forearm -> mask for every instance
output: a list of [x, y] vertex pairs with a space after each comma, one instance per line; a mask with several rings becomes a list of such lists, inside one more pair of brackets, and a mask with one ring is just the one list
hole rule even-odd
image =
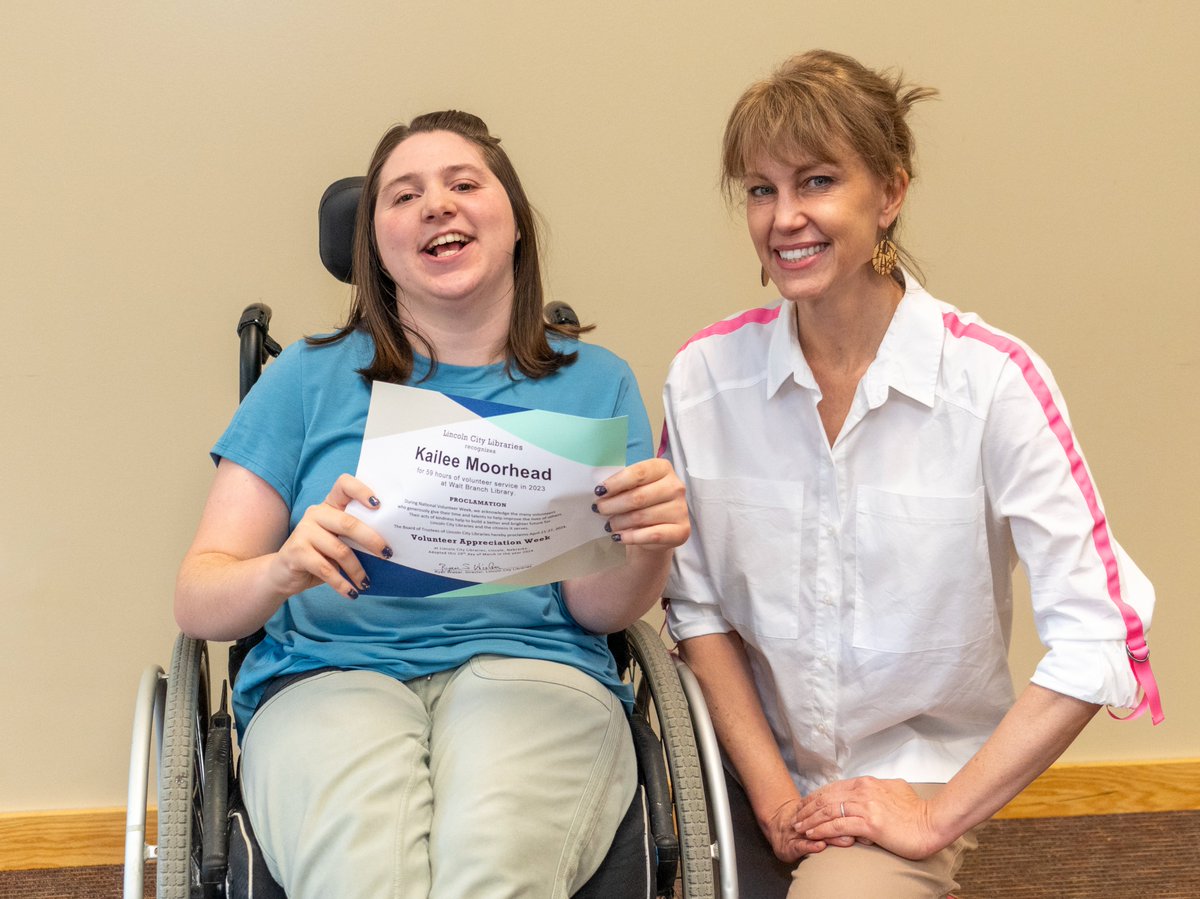
[[177, 580], [174, 607], [176, 620], [181, 629], [191, 637], [210, 640], [234, 640], [252, 633], [261, 628], [288, 597], [270, 586], [269, 576], [270, 556], [261, 556], [245, 560], [220, 552], [188, 553], [181, 567]]
[[625, 546], [626, 564], [563, 582], [564, 598], [570, 612], [580, 626], [594, 633], [611, 633], [625, 629], [649, 610], [659, 599], [668, 574], [672, 551], [657, 547]]
[[773, 733], [762, 709], [742, 642], [735, 633], [720, 633], [685, 640], [680, 643], [681, 653], [698, 680], [722, 748], [737, 774], [761, 825], [765, 824], [784, 803], [800, 798], [800, 794], [778, 750]]
[[968, 830], [991, 817], [1049, 767], [1076, 738], [1100, 707], [1030, 683], [981, 749], [946, 786], [932, 802], [930, 811], [934, 829], [947, 845]]

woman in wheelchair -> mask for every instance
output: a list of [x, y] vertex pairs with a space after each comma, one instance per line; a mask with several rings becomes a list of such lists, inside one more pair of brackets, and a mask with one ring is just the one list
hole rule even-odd
[[[510, 159], [479, 118], [450, 110], [426, 115], [387, 131], [371, 158], [355, 228], [353, 305], [344, 328], [290, 346], [266, 371], [212, 451], [218, 468], [195, 538], [181, 566], [176, 595], [177, 622], [189, 636], [228, 641], [265, 627], [265, 636], [246, 657], [235, 685], [244, 798], [270, 870], [292, 899], [307, 897], [409, 897], [568, 896], [596, 870], [633, 795], [637, 771], [624, 709], [628, 698], [603, 637], [638, 619], [660, 595], [673, 549], [690, 534], [683, 488], [668, 462], [653, 458], [648, 422], [632, 371], [610, 352], [578, 342], [579, 327], [544, 322], [536, 220]], [[349, 543], [383, 559], [394, 555], [386, 539], [344, 511], [352, 499], [373, 507], [385, 499], [349, 474], [356, 467], [373, 379], [492, 401], [589, 417], [629, 416], [628, 466], [596, 487], [596, 528], [625, 546], [625, 565], [568, 581], [481, 598], [415, 598], [376, 594]]]
[[[668, 583], [669, 625], [706, 696], [722, 746], [741, 786], [730, 784], [742, 897], [878, 896], [929, 899], [946, 895], [974, 830], [1056, 760], [1102, 705], [1149, 708], [1157, 722], [1161, 712], [1142, 634], [1155, 602], [1151, 585], [1114, 540], [1069, 425], [1061, 397], [1045, 364], [1019, 341], [932, 297], [897, 259], [894, 231], [913, 171], [909, 108], [935, 92], [875, 72], [840, 54], [814, 51], [793, 58], [741, 95], [725, 127], [723, 181], [731, 197], [741, 197], [765, 285], [773, 280], [782, 298], [703, 330], [673, 361], [664, 395], [668, 435], [663, 448], [686, 485], [695, 523], [692, 539], [677, 553]], [[1019, 557], [1029, 574], [1036, 626], [1049, 651], [1019, 697], [1014, 697], [1006, 656], [1012, 616], [1012, 570]]]

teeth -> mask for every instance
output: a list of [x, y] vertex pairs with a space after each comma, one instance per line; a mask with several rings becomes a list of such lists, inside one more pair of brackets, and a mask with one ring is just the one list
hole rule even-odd
[[794, 250], [783, 250], [779, 251], [780, 257], [786, 261], [795, 261], [810, 257], [824, 251], [828, 245], [822, 244]]
[[465, 243], [469, 240], [467, 237], [461, 234], [455, 233], [449, 233], [438, 237], [433, 240], [427, 245], [426, 250], [429, 250], [445, 244], [454, 242]]

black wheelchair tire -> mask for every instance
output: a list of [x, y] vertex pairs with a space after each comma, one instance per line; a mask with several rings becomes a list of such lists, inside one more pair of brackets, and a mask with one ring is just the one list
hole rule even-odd
[[[715, 895], [715, 876], [707, 806], [701, 765], [686, 698], [673, 662], [655, 628], [640, 619], [625, 631], [633, 662], [642, 669], [644, 676], [634, 684], [636, 709], [658, 724], [666, 753], [681, 851], [681, 875], [684, 899], [712, 899]], [[648, 713], [652, 703], [654, 718]]]
[[180, 634], [174, 644], [164, 714], [159, 777], [158, 815], [157, 899], [191, 899], [193, 885], [199, 885], [200, 810], [202, 806], [204, 750], [210, 712], [209, 672], [207, 644]]

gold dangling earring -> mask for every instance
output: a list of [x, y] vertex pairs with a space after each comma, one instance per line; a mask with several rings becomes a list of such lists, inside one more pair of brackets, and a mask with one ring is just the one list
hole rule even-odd
[[767, 287], [769, 280], [765, 267], [760, 266], [760, 282], [762, 287]]
[[886, 233], [874, 248], [871, 261], [873, 269], [881, 276], [889, 276], [896, 266], [898, 259], [898, 248]]

